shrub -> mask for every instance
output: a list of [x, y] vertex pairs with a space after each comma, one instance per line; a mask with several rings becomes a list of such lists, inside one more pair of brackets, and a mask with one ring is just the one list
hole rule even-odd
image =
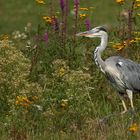
[[[22, 53], [22, 52], [18, 50], [9, 43], [9, 41], [4, 39], [4, 40], [1, 41], [0, 52], [0, 94], [0, 106], [1, 106], [0, 110], [1, 114], [3, 112], [7, 113], [7, 111], [13, 110], [17, 104], [17, 97], [21, 96], [28, 99], [30, 97], [36, 96], [38, 98], [40, 95], [41, 97], [42, 90], [38, 83], [34, 83], [29, 81], [29, 78], [30, 60], [26, 58], [25, 57]], [[24, 101], [22, 102], [26, 102], [28, 101]]]

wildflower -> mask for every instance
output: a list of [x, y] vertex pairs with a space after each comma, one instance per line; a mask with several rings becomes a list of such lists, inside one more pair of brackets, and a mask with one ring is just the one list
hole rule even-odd
[[27, 40], [26, 44], [26, 48], [31, 48], [31, 41], [29, 40]]
[[138, 125], [135, 123], [133, 124], [129, 127], [129, 131], [133, 133], [137, 131], [138, 129]]
[[23, 40], [27, 38], [28, 37], [26, 33], [25, 32], [21, 33], [21, 32], [17, 30], [18, 31], [14, 31], [12, 34], [12, 38], [15, 39], [23, 39]]
[[83, 11], [88, 11], [90, 9], [86, 8], [82, 8], [81, 6], [80, 10]]
[[132, 39], [128, 42], [131, 44], [131, 43], [135, 43], [136, 41], [136, 39]]
[[120, 14], [120, 16], [128, 20], [129, 16], [129, 12], [127, 10], [123, 10]]
[[121, 43], [125, 46], [126, 46], [133, 43], [137, 42], [139, 39], [140, 38], [130, 38], [132, 39], [128, 39], [122, 42], [124, 43]]
[[0, 39], [1, 40], [9, 40], [9, 36], [6, 34], [5, 34], [1, 36]]
[[75, 0], [75, 5], [79, 5], [79, 0]]
[[140, 16], [140, 13], [138, 13], [137, 16]]
[[139, 7], [140, 7], [140, 3], [136, 3], [134, 7], [135, 9]]
[[24, 107], [28, 107], [32, 102], [25, 96], [17, 96], [16, 99], [16, 103], [15, 101], [16, 105], [20, 105]]
[[43, 109], [43, 107], [39, 105], [34, 104], [33, 106], [35, 107], [40, 111], [44, 110]]
[[20, 31], [16, 30], [18, 31], [14, 31], [12, 34], [12, 36], [14, 39], [18, 39], [22, 36], [21, 35]]
[[85, 21], [86, 29], [89, 30], [91, 29], [91, 24], [89, 19], [88, 17]]
[[64, 0], [60, 0], [60, 4], [62, 12], [63, 13], [64, 13], [64, 9], [65, 5]]
[[118, 5], [123, 5], [125, 2], [125, 0], [116, 0], [116, 3], [120, 4]]
[[43, 16], [43, 20], [47, 23], [52, 24], [53, 22], [52, 18], [48, 16]]
[[140, 32], [135, 31], [132, 33], [136, 35], [140, 34]]
[[86, 15], [88, 14], [79, 14], [80, 18], [81, 19], [82, 19], [88, 16]]
[[3, 35], [1, 35], [0, 38], [0, 47], [3, 46], [1, 47], [6, 47], [10, 45], [10, 44], [13, 42], [9, 40], [9, 35], [5, 34]]
[[29, 21], [25, 27], [24, 28], [25, 33], [26, 32], [30, 32], [32, 25], [31, 21], [30, 23]]
[[60, 105], [62, 109], [66, 109], [68, 106], [68, 100], [66, 99], [62, 99]]
[[75, 0], [75, 13], [77, 19], [79, 5], [79, 0]]
[[36, 102], [39, 98], [40, 97], [34, 96], [27, 98], [31, 101], [32, 101]]
[[21, 39], [23, 39], [23, 40], [27, 38], [27, 35], [25, 33], [21, 33]]
[[36, 3], [40, 5], [44, 5], [45, 4], [44, 0], [36, 0]]
[[140, 38], [136, 37], [135, 40], [135, 42], [140, 42]]
[[56, 17], [53, 17], [53, 27], [55, 31], [58, 31], [59, 29], [59, 25], [58, 21]]
[[58, 74], [61, 78], [65, 73], [65, 69], [64, 68], [60, 68], [58, 72]]
[[48, 33], [46, 32], [43, 36], [43, 42], [44, 40], [46, 44], [48, 41]]
[[112, 47], [116, 49], [118, 51], [120, 51], [124, 49], [125, 48], [125, 44], [123, 43], [116, 43], [118, 44], [114, 44]]

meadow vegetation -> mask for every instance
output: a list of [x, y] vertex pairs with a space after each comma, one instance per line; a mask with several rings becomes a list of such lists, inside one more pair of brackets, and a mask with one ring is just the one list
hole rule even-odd
[[[0, 139], [3, 140], [77, 140], [132, 140], [140, 139], [140, 115], [139, 111], [140, 103], [140, 97], [138, 94], [134, 97], [134, 101], [136, 108], [136, 114], [132, 114], [131, 111], [123, 115], [118, 114], [123, 108], [115, 90], [109, 84], [104, 76], [96, 66], [93, 60], [93, 51], [100, 41], [99, 39], [76, 38], [75, 34], [81, 31], [88, 30], [97, 25], [105, 25], [109, 33], [109, 39], [108, 46], [102, 57], [106, 58], [112, 55], [121, 55], [136, 61], [140, 63], [139, 47], [140, 43], [140, 0], [116, 0], [112, 1], [108, 0], [103, 4], [103, 0], [91, 2], [93, 1], [75, 0], [71, 1], [67, 0], [39, 0], [28, 2], [28, 0], [22, 1], [8, 2], [2, 0], [3, 10], [10, 8], [14, 11], [10, 13], [11, 18], [6, 14], [0, 12], [3, 20], [0, 24], [1, 33], [0, 38], [0, 126]], [[14, 10], [15, 5], [20, 7]]]

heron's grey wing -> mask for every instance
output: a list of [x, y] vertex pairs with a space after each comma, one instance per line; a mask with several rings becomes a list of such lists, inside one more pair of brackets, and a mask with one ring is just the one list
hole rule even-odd
[[121, 58], [119, 59], [118, 60], [116, 64], [117, 69], [120, 71], [121, 78], [127, 88], [132, 90], [135, 91], [140, 91], [140, 64], [135, 63], [135, 62], [130, 60], [130, 59]]

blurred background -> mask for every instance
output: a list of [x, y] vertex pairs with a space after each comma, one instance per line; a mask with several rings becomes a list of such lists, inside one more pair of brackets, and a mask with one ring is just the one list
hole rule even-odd
[[[4, 1], [6, 0], [1, 0], [0, 3], [1, 7], [0, 14], [1, 19], [0, 22], [0, 32], [3, 33], [9, 33], [14, 31], [15, 30], [23, 30], [23, 28], [28, 22], [32, 23], [33, 28], [36, 28], [39, 20], [38, 19], [38, 15], [43, 12], [47, 14], [45, 15], [49, 15], [50, 13], [50, 3], [52, 3], [54, 8], [51, 10], [55, 13], [59, 13], [61, 10], [59, 5], [59, 1], [53, 0], [47, 0], [46, 3], [46, 10], [43, 6], [43, 8], [40, 6], [37, 7], [36, 2], [32, 0], [16, 1], [18, 0], [10, 0]], [[86, 7], [90, 9], [88, 12], [88, 17], [89, 15], [92, 24], [92, 28], [93, 26], [102, 25], [106, 25], [104, 24], [112, 25], [116, 24], [117, 20], [117, 18], [116, 18], [119, 12], [120, 7], [117, 5], [115, 1], [109, 0], [93, 0], [95, 1], [87, 0], [85, 3], [85, 0], [80, 0], [80, 7]], [[74, 2], [73, 0], [69, 0], [69, 9], [68, 9], [70, 13], [69, 18], [70, 20], [72, 17], [72, 12], [71, 12], [74, 7]], [[68, 21], [71, 22], [71, 21], [72, 20]]]

